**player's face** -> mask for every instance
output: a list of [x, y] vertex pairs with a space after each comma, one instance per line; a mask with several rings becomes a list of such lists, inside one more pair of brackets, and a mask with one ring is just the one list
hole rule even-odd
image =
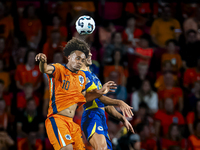
[[86, 65], [87, 66], [91, 66], [92, 64], [92, 55], [90, 51], [89, 54], [86, 60], [85, 66]]
[[68, 57], [69, 62], [68, 62], [71, 67], [72, 70], [73, 68], [73, 71], [79, 71], [85, 62], [86, 61], [86, 57], [84, 53], [80, 51], [76, 50], [78, 51], [76, 51]]

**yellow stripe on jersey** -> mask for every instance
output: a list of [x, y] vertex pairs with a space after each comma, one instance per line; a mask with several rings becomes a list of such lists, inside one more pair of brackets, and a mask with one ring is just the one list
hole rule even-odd
[[92, 90], [97, 89], [97, 87], [94, 82], [93, 82], [91, 86], [87, 88], [86, 92], [88, 92]]
[[98, 106], [95, 100], [93, 100], [92, 106], [89, 107], [84, 110], [86, 110], [96, 108], [98, 108]]
[[89, 140], [90, 138], [96, 131], [96, 121], [95, 124], [89, 137], [88, 138]]

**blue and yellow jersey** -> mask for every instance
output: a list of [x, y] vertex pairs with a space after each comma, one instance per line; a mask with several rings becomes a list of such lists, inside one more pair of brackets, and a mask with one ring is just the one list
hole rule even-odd
[[[88, 92], [92, 90], [97, 88], [98, 90], [102, 88], [102, 85], [100, 81], [97, 76], [93, 73], [89, 71], [87, 71], [81, 70], [85, 73], [86, 79], [86, 83], [85, 88], [87, 93]], [[88, 109], [98, 108], [105, 107], [105, 106], [98, 98], [90, 102], [85, 103], [84, 106], [84, 110], [90, 110]]]

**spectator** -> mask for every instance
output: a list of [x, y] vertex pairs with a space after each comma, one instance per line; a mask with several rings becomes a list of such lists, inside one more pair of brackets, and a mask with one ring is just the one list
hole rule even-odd
[[112, 78], [113, 82], [114, 81], [119, 85], [126, 86], [126, 80], [128, 76], [128, 70], [126, 70], [123, 66], [120, 50], [118, 50], [118, 49], [114, 51], [112, 55], [112, 60], [111, 65], [105, 66], [104, 69], [104, 74], [105, 80], [104, 78], [105, 82], [106, 82], [110, 80]]
[[[162, 68], [162, 72], [157, 72], [157, 79], [154, 85], [157, 89], [158, 91], [162, 90], [166, 88], [165, 82], [167, 74], [170, 72], [172, 73], [172, 65], [170, 61], [167, 61], [163, 63]], [[178, 84], [178, 79], [176, 74], [171, 75], [173, 76], [173, 80], [174, 86]]]
[[5, 131], [7, 129], [8, 123], [8, 115], [6, 111], [6, 105], [4, 99], [0, 99], [0, 128], [3, 128]]
[[198, 150], [200, 146], [200, 120], [196, 120], [194, 123], [193, 130], [194, 130], [194, 134], [189, 136], [188, 139], [188, 150]]
[[117, 98], [118, 99], [126, 100], [127, 98], [127, 92], [125, 86], [126, 88], [128, 74], [128, 70], [123, 67], [121, 55], [120, 50], [116, 50], [113, 52], [113, 56], [111, 65], [107, 66], [104, 67], [104, 81], [106, 82], [110, 80], [114, 81], [118, 86], [118, 89], [116, 90]]
[[140, 144], [141, 146], [140, 139], [140, 138], [138, 134], [133, 134], [129, 132], [127, 132], [129, 133], [125, 135], [120, 138], [117, 143], [118, 143], [116, 150], [125, 150], [123, 149], [130, 150], [140, 150]]
[[30, 132], [29, 131], [28, 136], [27, 138], [19, 138], [17, 141], [17, 149], [20, 150], [43, 150], [43, 147], [41, 139], [38, 139], [37, 137], [37, 133], [35, 132]]
[[194, 88], [192, 90], [191, 94], [189, 96], [189, 102], [190, 106], [192, 109], [196, 107], [196, 103], [199, 99], [200, 101], [200, 81], [196, 81], [194, 84]]
[[136, 22], [134, 17], [130, 17], [127, 21], [127, 24], [125, 29], [122, 34], [123, 43], [128, 45], [132, 47], [133, 46], [135, 47], [139, 41], [139, 37], [143, 34], [143, 31], [135, 26], [135, 24]]
[[200, 55], [200, 50], [199, 52], [200, 46], [200, 41], [197, 40], [197, 32], [193, 30], [189, 30], [186, 34], [186, 41], [180, 41], [180, 54], [182, 58], [183, 62], [183, 66], [185, 69], [189, 68], [196, 67], [197, 61]]
[[162, 13], [162, 17], [155, 20], [152, 25], [151, 30], [151, 34], [153, 42], [157, 45], [161, 47], [163, 47], [165, 46], [165, 42], [170, 39], [174, 39], [178, 40], [179, 36], [181, 32], [181, 30], [179, 22], [175, 19], [171, 17], [171, 7], [167, 5], [163, 7]]
[[11, 146], [14, 146], [15, 142], [14, 141], [3, 128], [0, 128], [0, 142], [1, 140], [0, 145], [0, 149], [4, 150], [8, 150], [9, 148], [12, 149], [13, 147]]
[[149, 67], [151, 60], [151, 59], [153, 55], [153, 49], [149, 47], [150, 38], [149, 37], [147, 34], [145, 34], [141, 36], [140, 39], [139, 43], [139, 47], [136, 48], [134, 54], [136, 57], [133, 63], [133, 69], [136, 70], [137, 70], [137, 67], [138, 63], [143, 62], [143, 63], [147, 63]]
[[200, 56], [197, 61], [197, 64], [195, 68], [189, 68], [185, 71], [183, 79], [183, 84], [185, 88], [191, 89], [195, 86], [194, 85], [195, 82], [200, 80]]
[[25, 34], [30, 47], [34, 49], [36, 49], [37, 48], [39, 43], [41, 39], [42, 33], [42, 26], [41, 22], [36, 15], [35, 10], [35, 6], [33, 4], [29, 4], [25, 9], [24, 11], [24, 15], [22, 19], [20, 21], [20, 27], [21, 31]]
[[13, 55], [13, 59], [14, 61], [16, 66], [23, 63], [24, 61], [25, 56], [27, 51], [28, 51], [28, 48], [25, 46], [20, 46]]
[[39, 69], [39, 66], [37, 65], [35, 65], [35, 56], [36, 54], [34, 50], [30, 50], [28, 51], [27, 51], [25, 59], [24, 64], [22, 64], [18, 65], [16, 71], [15, 76], [16, 84], [18, 89], [23, 90], [24, 88], [25, 83], [32, 83], [34, 88], [34, 91], [38, 89], [40, 87], [41, 83], [42, 75]]
[[190, 134], [190, 135], [194, 134], [193, 126], [195, 121], [196, 120], [200, 119], [200, 101], [199, 99], [196, 103], [196, 107], [195, 107], [194, 111], [189, 112], [186, 117], [186, 119], [188, 127]]
[[[171, 61], [168, 60], [163, 62], [161, 67], [161, 71], [156, 72], [156, 78], [159, 79], [162, 75], [162, 81], [164, 82], [163, 78], [163, 74], [166, 72], [172, 72], [172, 65]], [[157, 86], [156, 88], [158, 88]]]
[[141, 149], [149, 150], [153, 150], [157, 149], [156, 140], [156, 139], [150, 137], [150, 133], [148, 125], [144, 123], [141, 123], [136, 126], [136, 130], [140, 137], [141, 143]]
[[52, 30], [51, 33], [51, 38], [44, 44], [43, 49], [43, 53], [47, 56], [48, 60], [47, 59], [48, 63], [52, 63], [53, 61], [53, 54], [57, 51], [61, 51], [62, 47], [65, 47], [66, 42], [61, 41], [61, 36], [60, 31], [56, 30]]
[[17, 136], [20, 138], [24, 138], [28, 136], [28, 133], [32, 132], [36, 132], [38, 138], [42, 138], [44, 135], [44, 124], [43, 119], [39, 113], [38, 112], [36, 108], [35, 100], [34, 99], [30, 99], [27, 101], [27, 105], [26, 108], [19, 116], [17, 120]]
[[8, 39], [9, 35], [11, 38], [13, 37], [14, 29], [13, 19], [10, 15], [6, 16], [6, 10], [5, 5], [2, 0], [0, 3], [0, 27], [1, 33], [0, 31], [0, 36], [5, 37], [3, 38]]
[[[117, 32], [116, 32], [112, 34], [111, 40], [111, 44], [110, 44], [106, 47], [104, 53], [103, 51], [104, 55], [104, 63], [107, 64], [111, 63], [113, 61], [112, 59], [112, 55], [116, 49], [118, 49], [122, 55], [123, 56], [125, 55], [127, 50], [126, 49], [125, 45], [122, 44], [122, 40], [121, 33]], [[122, 57], [121, 59], [123, 59]]]
[[136, 111], [134, 119], [131, 120], [131, 123], [134, 127], [141, 123], [149, 124], [148, 125], [148, 126], [150, 130], [150, 134], [153, 136], [155, 135], [154, 122], [153, 118], [149, 115], [149, 109], [146, 103], [142, 102], [141, 102], [139, 106], [139, 108], [137, 112]]
[[68, 34], [67, 29], [66, 27], [61, 25], [61, 20], [60, 16], [55, 14], [52, 19], [52, 25], [48, 26], [47, 27], [47, 36], [48, 38], [51, 37], [51, 32], [54, 30], [58, 30], [60, 32], [61, 38], [62, 41], [66, 41], [67, 37]]
[[[184, 23], [183, 21], [183, 26], [184, 34], [186, 37], [186, 33], [190, 30], [192, 30], [196, 31], [197, 35], [197, 39], [200, 40], [200, 35], [198, 31], [199, 27], [199, 23], [200, 17], [199, 12], [200, 14], [200, 8], [199, 10], [198, 6], [196, 6], [195, 15], [190, 17], [190, 18], [185, 19]], [[191, 9], [191, 7], [189, 11], [190, 13], [192, 12]]]
[[138, 70], [134, 75], [129, 78], [128, 83], [127, 83], [129, 88], [127, 89], [132, 89], [131, 93], [132, 92], [136, 90], [140, 90], [138, 89], [141, 87], [142, 83], [145, 79], [151, 79], [148, 73], [148, 65], [145, 63], [139, 63], [137, 67], [137, 71]]
[[18, 110], [24, 110], [22, 109], [26, 108], [27, 102], [29, 99], [34, 99], [37, 106], [39, 106], [39, 98], [33, 94], [33, 85], [31, 83], [27, 83], [24, 85], [24, 89], [23, 92], [19, 92], [17, 95], [17, 106]]
[[163, 108], [163, 104], [164, 102], [167, 98], [171, 98], [173, 101], [175, 109], [177, 109], [178, 106], [178, 110], [181, 112], [184, 106], [183, 101], [183, 93], [181, 88], [179, 87], [174, 87], [174, 83], [173, 74], [169, 72], [167, 72], [166, 74], [165, 72], [164, 78], [165, 88], [161, 90], [158, 91], [159, 98], [160, 108]]
[[5, 102], [6, 106], [6, 110], [9, 114], [11, 111], [11, 101], [12, 97], [10, 93], [6, 92], [5, 93], [4, 87], [5, 89], [4, 82], [4, 81], [0, 79], [0, 99], [3, 99]]
[[11, 81], [10, 80], [10, 76], [9, 72], [4, 71], [4, 69], [5, 65], [3, 60], [1, 58], [0, 61], [0, 80], [3, 80], [4, 82], [4, 90], [7, 91], [9, 90], [9, 86]]
[[186, 150], [186, 140], [182, 138], [181, 134], [179, 130], [179, 128], [177, 124], [171, 124], [169, 128], [168, 135], [168, 137], [167, 138], [163, 138], [162, 141], [162, 150], [168, 150], [170, 146], [180, 146], [182, 150]]
[[112, 35], [116, 30], [114, 26], [111, 22], [107, 21], [105, 21], [103, 25], [100, 27], [99, 28], [98, 35], [99, 33], [99, 41], [103, 48], [105, 48], [110, 42], [111, 44], [111, 37]]
[[164, 53], [162, 56], [162, 63], [166, 61], [171, 61], [172, 66], [172, 70], [174, 73], [178, 73], [179, 72], [181, 67], [182, 67], [182, 63], [181, 56], [177, 53], [176, 52], [177, 48], [176, 50], [176, 41], [172, 39], [171, 39], [167, 41], [166, 44], [167, 49], [167, 53]]
[[9, 68], [10, 62], [10, 53], [6, 47], [6, 41], [4, 37], [0, 37], [0, 59], [4, 61], [5, 66], [4, 66], [6, 69]]
[[173, 123], [180, 125], [184, 125], [185, 123], [184, 117], [183, 117], [181, 113], [175, 110], [173, 100], [171, 98], [167, 98], [164, 102], [164, 110], [158, 110], [158, 112], [154, 115], [155, 121], [155, 131], [157, 139], [161, 134], [164, 137], [166, 137], [168, 132], [169, 126]]
[[132, 94], [132, 103], [133, 111], [137, 112], [139, 107], [139, 105], [141, 102], [145, 102], [148, 106], [150, 113], [154, 113], [153, 114], [157, 112], [158, 108], [158, 97], [157, 93], [152, 90], [150, 83], [148, 80], [144, 80], [142, 83], [140, 90], [137, 91]]

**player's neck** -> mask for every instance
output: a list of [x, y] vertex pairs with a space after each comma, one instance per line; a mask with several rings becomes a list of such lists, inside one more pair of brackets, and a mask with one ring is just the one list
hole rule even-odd
[[90, 71], [89, 66], [83, 65], [81, 69], [83, 70]]
[[66, 65], [68, 69], [69, 70], [74, 73], [75, 73], [79, 72], [75, 70], [68, 64], [70, 63], [66, 64]]

